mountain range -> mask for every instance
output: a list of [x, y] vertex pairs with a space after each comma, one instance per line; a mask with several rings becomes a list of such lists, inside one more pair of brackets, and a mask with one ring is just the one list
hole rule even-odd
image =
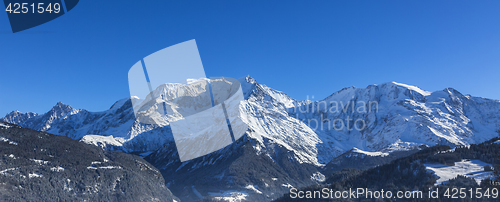
[[[500, 129], [500, 101], [463, 94], [452, 88], [429, 92], [414, 86], [393, 82], [368, 86], [364, 88], [350, 87], [342, 89], [320, 101], [296, 100], [283, 93], [260, 83], [249, 76], [239, 79], [246, 99], [239, 106], [248, 129], [244, 136], [229, 146], [205, 156], [184, 162], [179, 160], [169, 121], [176, 121], [172, 118], [162, 125], [142, 124], [135, 118], [130, 98], [119, 100], [104, 112], [92, 112], [82, 109], [75, 109], [63, 103], [57, 103], [49, 112], [42, 114], [13, 111], [0, 120], [28, 128], [68, 137], [109, 150], [113, 150], [139, 155], [159, 169], [172, 193], [183, 201], [206, 200], [235, 200], [240, 199], [266, 201], [272, 200], [289, 191], [291, 187], [307, 186], [324, 182], [325, 174], [344, 168], [357, 167], [361, 161], [366, 168], [386, 163], [391, 159], [411, 154], [427, 146], [444, 145], [452, 147], [481, 143], [498, 135], [496, 131]], [[168, 91], [169, 85], [165, 85], [157, 91]]]

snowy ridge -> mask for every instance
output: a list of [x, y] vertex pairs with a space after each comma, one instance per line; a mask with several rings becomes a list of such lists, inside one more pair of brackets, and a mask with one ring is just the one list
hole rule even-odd
[[370, 156], [379, 156], [383, 157], [389, 155], [389, 153], [379, 152], [369, 152], [361, 150], [355, 147], [354, 147], [352, 151], [356, 153], [362, 154]]
[[[323, 160], [321, 156], [348, 150], [355, 147], [361, 150], [371, 152], [397, 150], [405, 150], [408, 146], [445, 144], [453, 147], [459, 145], [466, 145], [483, 142], [498, 135], [495, 131], [500, 127], [500, 116], [498, 112], [500, 108], [498, 101], [463, 96], [457, 91], [450, 88], [432, 93], [427, 92], [412, 86], [392, 82], [379, 85], [371, 85], [365, 88], [358, 88], [354, 87], [346, 88], [333, 94], [324, 100], [315, 102], [297, 109], [289, 110], [291, 116], [298, 117], [303, 123], [314, 119], [313, 123], [328, 123], [323, 120], [345, 120], [349, 118], [354, 120], [359, 119], [364, 120], [366, 124], [365, 130], [348, 130], [346, 126], [340, 130], [312, 124], [310, 126], [318, 136], [321, 141], [331, 143], [318, 145], [325, 150], [319, 152], [319, 161]], [[335, 156], [325, 156], [330, 159]]]
[[403, 87], [409, 89], [418, 93], [424, 96], [427, 96], [431, 94], [431, 92], [425, 91], [415, 86], [408, 85], [400, 83], [394, 82], [392, 82], [392, 83]]
[[7, 129], [11, 127], [11, 126], [1, 123], [0, 124], [1, 129], [2, 128], [6, 128]]
[[[115, 138], [114, 139], [112, 135], [108, 136], [94, 135], [86, 135], [80, 140], [83, 142], [87, 144], [89, 144], [101, 147], [102, 148], [107, 148], [108, 145], [120, 147], [123, 146], [123, 143], [119, 141], [117, 141], [121, 139]], [[124, 141], [123, 139], [120, 140]]]
[[70, 106], [59, 102], [48, 112], [42, 115], [38, 115], [34, 113], [22, 113], [17, 111], [9, 113], [1, 120], [19, 125], [23, 127], [69, 137], [73, 139], [85, 141], [86, 143], [98, 145], [104, 148], [121, 150], [126, 152], [141, 151], [154, 151], [167, 141], [172, 140], [172, 136], [163, 128], [142, 124], [135, 120], [131, 104], [131, 98], [126, 98], [115, 102], [108, 110], [101, 112], [92, 112], [82, 109], [74, 109]]

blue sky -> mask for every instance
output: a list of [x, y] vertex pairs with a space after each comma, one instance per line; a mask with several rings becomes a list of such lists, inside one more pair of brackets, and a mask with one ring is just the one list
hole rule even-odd
[[128, 69], [140, 59], [158, 50], [191, 39], [196, 39], [207, 76], [224, 76], [237, 78], [250, 75], [260, 83], [285, 92], [293, 98], [302, 100], [314, 95], [317, 101], [345, 87], [352, 86], [362, 87], [392, 81], [418, 86], [425, 90], [434, 91], [452, 87], [465, 94], [496, 99], [500, 99], [500, 1], [391, 1], [168, 1], [108, 1], [82, 1], [66, 15], [40, 26], [14, 34], [11, 33], [6, 12], [0, 12], [0, 117], [13, 110], [44, 113], [59, 101], [80, 108], [96, 111], [108, 109], [116, 100], [129, 96], [127, 78]]

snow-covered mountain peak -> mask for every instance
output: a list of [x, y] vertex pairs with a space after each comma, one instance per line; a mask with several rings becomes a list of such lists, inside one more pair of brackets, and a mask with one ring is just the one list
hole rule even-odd
[[401, 83], [399, 83], [392, 81], [394, 82], [389, 82], [395, 85], [403, 87], [413, 91], [415, 91], [419, 93], [424, 96], [427, 96], [431, 94], [431, 92], [423, 90], [418, 87], [405, 84]]
[[391, 102], [398, 101], [402, 99], [411, 99], [419, 101], [425, 101], [425, 97], [430, 95], [431, 93], [414, 86], [409, 85], [396, 82], [389, 82], [376, 85], [370, 85], [364, 88], [360, 88], [352, 86], [344, 88], [332, 94], [323, 100], [327, 102], [334, 101], [339, 102], [341, 101], [345, 103], [351, 100], [364, 101], [376, 101], [381, 102], [386, 101]]
[[126, 107], [131, 107], [130, 102], [131, 101], [135, 99], [138, 99], [138, 97], [134, 96], [132, 96], [127, 98], [121, 99], [119, 100], [114, 103], [109, 109], [111, 110], [115, 110], [125, 106]]
[[303, 105], [305, 103], [309, 103], [313, 101], [298, 101], [292, 98], [285, 93], [271, 88], [265, 85], [258, 83], [253, 77], [247, 76], [242, 78], [238, 79], [240, 81], [245, 98], [250, 101], [262, 101], [269, 104], [272, 103], [282, 105], [285, 109]]
[[24, 113], [17, 110], [16, 110], [9, 113], [3, 118], [2, 119], [7, 122], [15, 124], [25, 121], [33, 117], [38, 116], [38, 114], [36, 113], [30, 112]]
[[73, 108], [69, 105], [65, 104], [61, 102], [56, 102], [58, 103], [54, 106], [53, 107], [52, 109], [55, 111], [66, 112], [66, 113], [71, 111]]
[[356, 87], [352, 86], [350, 87], [342, 88], [341, 90], [337, 91], [329, 96], [323, 100], [321, 101], [327, 101], [325, 102], [334, 101], [346, 101], [351, 99], [355, 96], [359, 89]]
[[34, 116], [38, 116], [38, 114], [33, 112], [29, 112], [23, 113], [25, 112], [21, 112], [18, 110], [14, 110], [16, 111], [13, 111], [5, 115], [5, 117], [16, 117], [26, 115]]

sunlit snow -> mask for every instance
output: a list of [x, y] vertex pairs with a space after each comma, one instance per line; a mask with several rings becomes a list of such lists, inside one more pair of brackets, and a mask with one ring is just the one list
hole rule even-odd
[[487, 163], [483, 162], [479, 160], [463, 160], [460, 162], [455, 162], [454, 166], [445, 165], [441, 164], [425, 164], [426, 168], [430, 171], [434, 172], [439, 178], [435, 184], [436, 186], [447, 182], [451, 179], [461, 175], [474, 178], [478, 184], [484, 179], [492, 176], [493, 172], [490, 171], [486, 172], [484, 170], [484, 165], [491, 165]]
[[241, 202], [246, 200], [246, 198], [248, 195], [249, 194], [244, 191], [239, 191], [229, 190], [222, 193], [215, 193], [209, 192], [208, 194], [216, 197], [213, 198], [217, 200], [219, 201], [232, 202]]

